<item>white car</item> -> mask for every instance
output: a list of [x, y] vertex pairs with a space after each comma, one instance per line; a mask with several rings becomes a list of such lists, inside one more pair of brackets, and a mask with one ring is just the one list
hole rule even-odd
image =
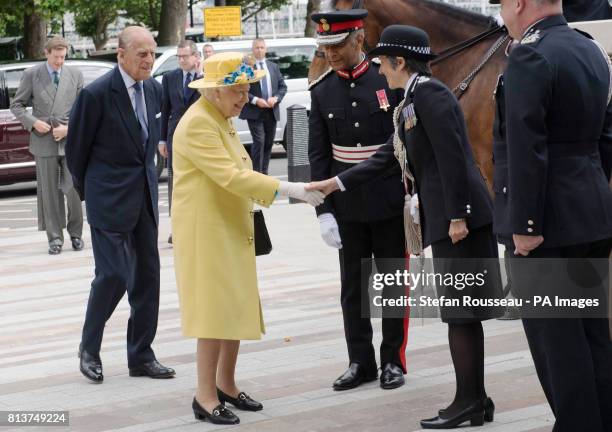
[[[310, 95], [308, 89], [308, 70], [316, 49], [316, 41], [311, 38], [291, 38], [287, 39], [272, 39], [266, 40], [267, 50], [267, 59], [278, 64], [286, 82], [288, 91], [280, 106], [281, 119], [277, 126], [275, 141], [282, 143], [286, 149], [286, 111], [287, 107], [297, 104], [310, 108]], [[153, 75], [160, 83], [164, 73], [171, 71], [178, 68], [178, 61], [176, 47], [165, 49], [162, 55], [157, 58], [153, 67]], [[210, 42], [216, 52], [231, 51], [243, 52], [247, 55], [251, 53], [252, 40]], [[253, 143], [246, 120], [235, 119], [235, 123], [242, 143], [247, 146]], [[200, 53], [205, 43], [197, 43]]]

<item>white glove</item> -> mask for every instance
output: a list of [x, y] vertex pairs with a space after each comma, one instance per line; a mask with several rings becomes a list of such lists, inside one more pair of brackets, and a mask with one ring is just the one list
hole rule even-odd
[[414, 194], [411, 198], [410, 205], [410, 213], [416, 225], [420, 223], [419, 205], [418, 194]]
[[342, 249], [342, 244], [338, 226], [337, 222], [333, 214], [329, 213], [324, 213], [320, 215], [319, 214], [318, 219], [320, 223], [320, 228], [321, 236], [325, 243], [329, 246], [338, 249]]
[[293, 198], [306, 202], [314, 207], [321, 205], [324, 201], [325, 195], [320, 191], [306, 191], [305, 189], [306, 183], [290, 182], [281, 181], [278, 190], [280, 196]]

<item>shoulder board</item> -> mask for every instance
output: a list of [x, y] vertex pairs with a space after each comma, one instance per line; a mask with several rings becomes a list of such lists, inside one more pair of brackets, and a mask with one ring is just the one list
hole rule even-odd
[[583, 36], [587, 37], [589, 39], [594, 40], [594, 38], [588, 33], [584, 31], [574, 28], [573, 30], [577, 32]]
[[331, 67], [316, 79], [309, 84], [308, 89], [310, 90], [314, 87], [319, 83], [325, 79], [332, 71], [333, 73], [333, 69]]
[[424, 76], [419, 76], [417, 79], [417, 84], [425, 83], [426, 82], [430, 81], [430, 77]]
[[379, 65], [381, 65], [381, 61], [379, 57], [375, 57], [371, 59], [371, 63]]

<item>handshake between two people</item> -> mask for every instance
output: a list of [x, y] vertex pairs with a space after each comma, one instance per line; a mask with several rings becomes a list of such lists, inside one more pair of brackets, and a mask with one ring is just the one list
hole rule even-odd
[[[279, 189], [279, 195], [286, 196], [304, 201], [315, 207], [319, 206], [323, 203], [326, 196], [339, 189], [339, 186], [334, 177], [323, 181], [313, 182], [309, 184], [303, 183], [293, 183], [281, 181]], [[318, 215], [321, 236], [324, 242], [329, 246], [338, 249], [342, 249], [342, 243], [338, 225], [334, 215], [330, 212], [323, 212]]]

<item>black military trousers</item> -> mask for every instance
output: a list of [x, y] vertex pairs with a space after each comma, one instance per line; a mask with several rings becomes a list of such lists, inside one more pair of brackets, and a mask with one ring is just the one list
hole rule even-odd
[[[350, 363], [358, 363], [362, 365], [369, 376], [376, 376], [377, 368], [374, 348], [372, 342], [373, 332], [368, 312], [368, 291], [363, 289], [361, 281], [363, 258], [388, 258], [401, 259], [405, 257], [405, 241], [402, 215], [390, 219], [368, 223], [338, 221], [343, 246], [339, 253], [341, 276], [341, 303], [343, 315], [345, 335]], [[408, 330], [408, 318], [382, 318], [382, 334], [383, 338], [380, 348], [380, 364], [392, 363], [398, 365], [406, 372], [405, 352]]]
[[[522, 321], [539, 379], [556, 420], [553, 432], [574, 432], [578, 431], [601, 432], [612, 432], [612, 347], [608, 319], [584, 318], [529, 318]], [[612, 245], [612, 239], [592, 243], [556, 248], [536, 249], [528, 255], [532, 258], [609, 258]], [[517, 271], [516, 260], [510, 260], [511, 271]]]

